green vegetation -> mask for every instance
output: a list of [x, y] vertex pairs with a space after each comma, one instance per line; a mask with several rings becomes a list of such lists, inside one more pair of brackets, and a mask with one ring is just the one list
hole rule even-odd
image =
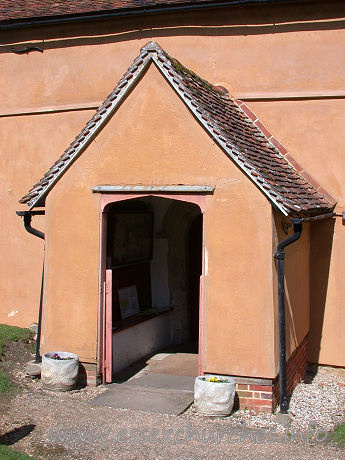
[[331, 434], [331, 439], [340, 445], [340, 446], [345, 447], [345, 423], [342, 423], [337, 426], [336, 426]]
[[[11, 342], [15, 342], [22, 340], [24, 343], [28, 341], [32, 335], [32, 333], [29, 329], [25, 329], [17, 327], [0, 324], [0, 358], [4, 352], [7, 345]], [[33, 458], [21, 452], [16, 451], [11, 447], [1, 443], [3, 442], [0, 436], [0, 460], [28, 460]], [[4, 370], [0, 369], [0, 396], [5, 394], [10, 396], [20, 388], [13, 383], [4, 371]], [[6, 366], [3, 367], [6, 369]]]
[[14, 326], [11, 326], [0, 324], [0, 357], [3, 353], [5, 345], [12, 341], [18, 341], [20, 338], [24, 341], [30, 340], [29, 339], [31, 335], [31, 331], [29, 329], [25, 329]]
[[[11, 342], [15, 342], [21, 339], [23, 342], [27, 342], [32, 334], [30, 330], [17, 327], [0, 324], [0, 356], [2, 355], [7, 344]], [[2, 369], [0, 369], [0, 394], [10, 393], [16, 391], [18, 388], [10, 379]]]
[[8, 393], [13, 392], [18, 388], [0, 368], [0, 394]]
[[[181, 64], [177, 59], [173, 58], [166, 53], [164, 53], [167, 58], [171, 61], [171, 63], [175, 69], [179, 74], [186, 75], [190, 77], [196, 81], [204, 88], [209, 91], [212, 91], [217, 93], [222, 94], [222, 91], [220, 91], [207, 81], [201, 78], [192, 71]], [[185, 85], [188, 86], [190, 85], [185, 81], [184, 80]], [[196, 88], [193, 88], [194, 92], [196, 91]], [[199, 93], [199, 97], [201, 95], [200, 91]]]
[[32, 460], [33, 457], [30, 457], [23, 453], [19, 452], [16, 451], [9, 447], [5, 445], [0, 444], [0, 458], [3, 460], [28, 460], [28, 459]]

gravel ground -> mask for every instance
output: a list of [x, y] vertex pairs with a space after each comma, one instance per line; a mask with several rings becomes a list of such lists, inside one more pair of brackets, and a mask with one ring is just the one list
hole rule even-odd
[[93, 407], [87, 402], [105, 390], [104, 386], [83, 389], [63, 394], [50, 392], [43, 389], [40, 381], [27, 380], [23, 372], [15, 371], [16, 380], [24, 387], [23, 391], [12, 400], [12, 405], [0, 419], [0, 431], [3, 435], [3, 441], [39, 459], [168, 459], [172, 458], [187, 459], [213, 458], [222, 459], [269, 459], [273, 458], [286, 459], [345, 459], [345, 451], [324, 439], [326, 430], [332, 429], [334, 425], [345, 421], [344, 407], [345, 395], [345, 370], [320, 367], [313, 379], [309, 376], [308, 383], [301, 383], [296, 388], [290, 401], [290, 414], [291, 424], [288, 428], [276, 423], [274, 414], [254, 414], [248, 411], [239, 411], [225, 419], [200, 416], [191, 407], [179, 417], [145, 412], [104, 407]]
[[[312, 371], [308, 372], [304, 381], [298, 385], [293, 392], [289, 405], [290, 426], [291, 430], [307, 430], [310, 424], [316, 423], [318, 427], [322, 428], [328, 431], [332, 430], [334, 426], [345, 421], [345, 369], [322, 366], [312, 368]], [[285, 430], [285, 426], [277, 425], [275, 414], [279, 413], [279, 407], [274, 414], [261, 414], [255, 415], [249, 411], [241, 411], [237, 412], [238, 416], [245, 420], [247, 425], [254, 428], [275, 428], [281, 431]]]

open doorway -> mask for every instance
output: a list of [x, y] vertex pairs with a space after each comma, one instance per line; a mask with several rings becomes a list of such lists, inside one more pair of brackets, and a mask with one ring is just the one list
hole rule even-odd
[[112, 373], [116, 374], [143, 358], [151, 355], [160, 350], [194, 353], [197, 360], [199, 333], [200, 278], [202, 274], [202, 261], [203, 221], [200, 207], [194, 203], [156, 196], [146, 196], [109, 203], [104, 211], [106, 218], [106, 248], [105, 255], [107, 272], [111, 274], [111, 290], [107, 292], [111, 299], [111, 312], [112, 316], [111, 329]]

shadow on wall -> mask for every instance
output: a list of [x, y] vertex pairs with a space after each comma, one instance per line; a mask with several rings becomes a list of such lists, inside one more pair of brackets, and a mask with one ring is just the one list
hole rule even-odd
[[[286, 341], [287, 359], [300, 344], [308, 333], [307, 362], [318, 363], [320, 351], [326, 301], [334, 231], [335, 219], [328, 219], [320, 222], [310, 224], [304, 223], [300, 239], [285, 249], [285, 297], [286, 319]], [[275, 250], [279, 241], [284, 240], [287, 236], [292, 234], [292, 226], [289, 220], [274, 211], [274, 231], [273, 244]], [[275, 269], [274, 280], [274, 288], [276, 308], [276, 314], [278, 314], [277, 285], [277, 274]], [[278, 351], [278, 332], [275, 337], [276, 350]], [[275, 316], [276, 325], [279, 317]], [[279, 357], [276, 353], [276, 363]]]
[[[285, 295], [286, 317], [286, 339], [287, 359], [302, 342], [308, 333], [309, 329], [310, 291], [310, 229], [309, 224], [303, 224], [303, 229], [299, 240], [286, 247], [285, 252], [286, 256], [285, 261]], [[280, 241], [293, 233], [291, 224], [288, 234], [279, 232], [279, 239]]]
[[308, 351], [307, 358], [309, 362], [318, 363], [319, 359], [322, 335], [325, 307], [327, 295], [330, 264], [332, 249], [335, 219], [327, 219], [327, 220], [312, 224], [310, 228], [310, 330], [308, 344]]
[[[301, 343], [308, 333], [309, 327], [310, 287], [310, 241], [309, 224], [303, 224], [303, 229], [300, 239], [285, 248], [285, 296], [286, 346], [287, 360]], [[273, 249], [275, 253], [278, 243], [284, 240], [293, 234], [293, 227], [289, 218], [286, 218], [274, 210]], [[280, 372], [278, 364], [279, 360], [278, 310], [277, 262], [274, 258], [275, 263], [274, 278], [275, 318], [276, 331], [275, 336], [275, 345], [276, 373]]]
[[[345, 25], [338, 5], [331, 5], [327, 2], [315, 2], [315, 5], [308, 5], [308, 9], [302, 8], [298, 9], [280, 5], [271, 5], [268, 9], [260, 6], [235, 7], [202, 11], [186, 12], [182, 14], [155, 14], [147, 17], [143, 16], [125, 17], [114, 23], [114, 18], [98, 22], [84, 21], [85, 29], [82, 24], [53, 25], [44, 27], [30, 27], [8, 31], [5, 37], [0, 40], [0, 44], [7, 44], [13, 41], [17, 43], [33, 41], [32, 45], [44, 50], [69, 47], [115, 43], [131, 40], [144, 39], [152, 39], [154, 29], [154, 37], [185, 36], [231, 36], [271, 34], [284, 33], [294, 31], [306, 31], [342, 29]], [[6, 52], [13, 52], [11, 45], [0, 48], [0, 54]], [[43, 42], [47, 39], [61, 38], [50, 42]], [[15, 46], [16, 50], [25, 48], [26, 46]], [[36, 40], [42, 40], [41, 44], [37, 44]]]

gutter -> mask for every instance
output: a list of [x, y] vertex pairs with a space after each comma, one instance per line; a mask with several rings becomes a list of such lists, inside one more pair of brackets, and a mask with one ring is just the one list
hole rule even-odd
[[261, 5], [265, 4], [286, 3], [296, 3], [301, 0], [236, 0], [232, 1], [212, 1], [200, 3], [185, 4], [172, 6], [152, 6], [132, 8], [122, 8], [114, 10], [105, 11], [103, 10], [94, 12], [65, 15], [48, 16], [36, 18], [31, 18], [11, 19], [0, 22], [0, 30], [13, 29], [46, 25], [76, 23], [86, 21], [90, 21], [106, 19], [145, 16], [158, 14], [187, 12], [192, 11], [205, 10], [215, 8], [223, 8], [231, 6]]
[[42, 239], [46, 239], [44, 233], [32, 227], [31, 226], [31, 220], [33, 215], [43, 215], [46, 213], [43, 211], [17, 211], [16, 214], [21, 217], [23, 217], [24, 225], [25, 228], [29, 233]]
[[[45, 236], [43, 232], [32, 227], [31, 226], [31, 220], [33, 215], [43, 215], [46, 213], [43, 211], [38, 211], [17, 211], [16, 214], [21, 217], [23, 217], [24, 225], [25, 229], [31, 234], [39, 238], [44, 240]], [[43, 262], [41, 284], [40, 299], [38, 321], [38, 326], [36, 344], [35, 363], [41, 363], [40, 352], [41, 327], [42, 319], [42, 309], [43, 297], [44, 275], [44, 260]]]

